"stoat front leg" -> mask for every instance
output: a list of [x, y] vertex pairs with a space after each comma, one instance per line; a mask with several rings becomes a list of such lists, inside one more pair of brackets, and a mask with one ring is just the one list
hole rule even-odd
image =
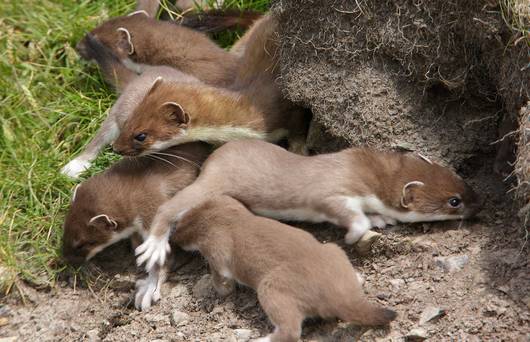
[[161, 285], [165, 282], [167, 270], [163, 267], [155, 266], [149, 272], [146, 278], [137, 280], [136, 285], [135, 303], [135, 307], [139, 310], [144, 311], [151, 307], [152, 304], [160, 300], [161, 296]]

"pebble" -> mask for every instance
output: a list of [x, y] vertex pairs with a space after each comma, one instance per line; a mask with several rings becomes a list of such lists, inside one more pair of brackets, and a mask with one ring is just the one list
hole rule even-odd
[[405, 337], [405, 340], [410, 341], [420, 341], [424, 340], [428, 338], [428, 335], [425, 329], [419, 328], [414, 328], [416, 329], [412, 329]]
[[181, 284], [178, 284], [172, 288], [169, 296], [173, 298], [177, 298], [183, 296], [185, 296], [187, 293], [187, 289], [185, 285]]
[[158, 325], [162, 323], [168, 323], [168, 317], [165, 315], [161, 313], [149, 313], [144, 316], [144, 319], [148, 322], [153, 325]]
[[469, 261], [468, 255], [464, 255], [448, 257], [438, 257], [434, 258], [435, 265], [441, 268], [446, 272], [451, 273], [461, 270]]
[[190, 317], [187, 313], [176, 310], [172, 312], [170, 319], [171, 325], [175, 326], [176, 327], [185, 325], [189, 321]]
[[238, 342], [246, 342], [250, 340], [252, 334], [252, 330], [246, 329], [234, 329], [233, 332]]
[[420, 316], [419, 323], [421, 325], [423, 325], [428, 322], [434, 319], [444, 316], [447, 312], [445, 310], [437, 307], [429, 306], [422, 311], [422, 312]]
[[100, 337], [99, 336], [100, 333], [98, 329], [93, 329], [88, 331], [87, 330], [86, 335], [87, 341], [92, 342], [97, 342], [101, 341]]
[[7, 325], [9, 323], [9, 319], [6, 317], [0, 317], [0, 327]]
[[211, 275], [207, 274], [206, 274], [195, 284], [192, 290], [192, 293], [195, 298], [199, 299], [207, 297], [214, 291]]
[[376, 232], [370, 230], [366, 232], [356, 244], [355, 247], [356, 247], [356, 251], [361, 255], [368, 255], [374, 242], [378, 240], [382, 235]]
[[389, 281], [391, 285], [394, 290], [398, 290], [403, 286], [405, 285], [405, 281], [402, 279], [391, 279]]

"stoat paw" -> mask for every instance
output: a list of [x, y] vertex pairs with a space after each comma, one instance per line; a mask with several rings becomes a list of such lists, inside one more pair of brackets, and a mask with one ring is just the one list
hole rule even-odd
[[136, 284], [135, 306], [137, 310], [144, 311], [150, 308], [153, 303], [157, 302], [160, 298], [160, 288], [157, 283], [156, 279], [152, 279], [151, 277], [146, 277], [148, 278], [138, 280]]
[[170, 252], [170, 247], [168, 241], [168, 237], [166, 233], [163, 237], [159, 237], [151, 235], [147, 238], [143, 244], [136, 248], [135, 253], [137, 257], [137, 265], [140, 266], [145, 263], [145, 270], [150, 271], [156, 263], [160, 266], [163, 266], [165, 262], [167, 254]]
[[345, 242], [348, 244], [352, 244], [358, 241], [371, 227], [371, 223], [367, 216], [363, 214], [357, 214], [353, 221], [350, 228], [348, 232], [345, 236]]
[[86, 160], [76, 158], [72, 160], [68, 163], [61, 169], [61, 173], [67, 176], [72, 178], [77, 179], [81, 173], [88, 169], [91, 165], [91, 162]]
[[371, 223], [371, 227], [375, 227], [381, 229], [385, 228], [387, 224], [384, 217], [381, 215], [371, 215], [370, 214], [369, 219]]

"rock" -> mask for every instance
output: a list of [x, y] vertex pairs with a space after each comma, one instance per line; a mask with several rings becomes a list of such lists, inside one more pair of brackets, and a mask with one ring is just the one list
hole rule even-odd
[[403, 286], [405, 285], [405, 281], [402, 279], [391, 279], [389, 281], [391, 285], [394, 290], [398, 290]]
[[211, 276], [212, 275], [206, 274], [196, 283], [192, 290], [192, 293], [195, 298], [199, 299], [203, 298], [208, 297], [215, 291], [213, 287], [213, 284]]
[[379, 239], [382, 235], [376, 232], [370, 230], [366, 232], [356, 244], [356, 249], [359, 254], [364, 255], [368, 254], [370, 252], [372, 244]]
[[233, 332], [238, 342], [246, 342], [250, 340], [252, 333], [252, 331], [248, 329], [234, 329]]
[[9, 323], [9, 319], [6, 317], [0, 317], [0, 327], [7, 325]]
[[170, 320], [171, 325], [176, 326], [174, 327], [182, 326], [188, 323], [190, 317], [187, 313], [176, 310], [174, 311], [173, 311], [171, 315]]
[[178, 298], [183, 296], [187, 294], [187, 289], [185, 285], [181, 284], [178, 284], [172, 288], [169, 296], [172, 298]]
[[437, 307], [429, 306], [422, 311], [422, 312], [420, 316], [419, 323], [421, 325], [423, 325], [428, 322], [434, 319], [444, 316], [447, 312], [445, 310]]
[[469, 261], [468, 255], [459, 255], [461, 256], [443, 257], [437, 257], [434, 259], [435, 265], [441, 268], [448, 273], [452, 273], [461, 270]]
[[405, 337], [405, 340], [408, 341], [422, 341], [428, 338], [428, 335], [425, 329], [421, 328], [414, 328], [416, 329], [412, 329]]
[[166, 324], [169, 323], [168, 317], [164, 314], [160, 313], [156, 313], [152, 312], [154, 313], [149, 313], [144, 316], [144, 319], [150, 324], [155, 326], [166, 323]]
[[101, 341], [100, 336], [99, 338], [100, 331], [97, 329], [93, 329], [88, 331], [84, 334], [86, 335], [86, 340], [90, 342], [97, 342]]

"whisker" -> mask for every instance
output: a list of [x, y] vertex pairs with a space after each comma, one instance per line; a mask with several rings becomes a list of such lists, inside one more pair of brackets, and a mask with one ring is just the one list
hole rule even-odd
[[164, 156], [168, 156], [176, 158], [188, 163], [200, 169], [201, 167], [200, 165], [188, 159], [178, 155], [161, 152], [155, 151], [157, 152], [152, 152], [152, 154], [160, 155]]
[[154, 158], [161, 161], [165, 162], [175, 167], [177, 166], [173, 163], [165, 159], [155, 155], [152, 154], [148, 155], [152, 158]]

